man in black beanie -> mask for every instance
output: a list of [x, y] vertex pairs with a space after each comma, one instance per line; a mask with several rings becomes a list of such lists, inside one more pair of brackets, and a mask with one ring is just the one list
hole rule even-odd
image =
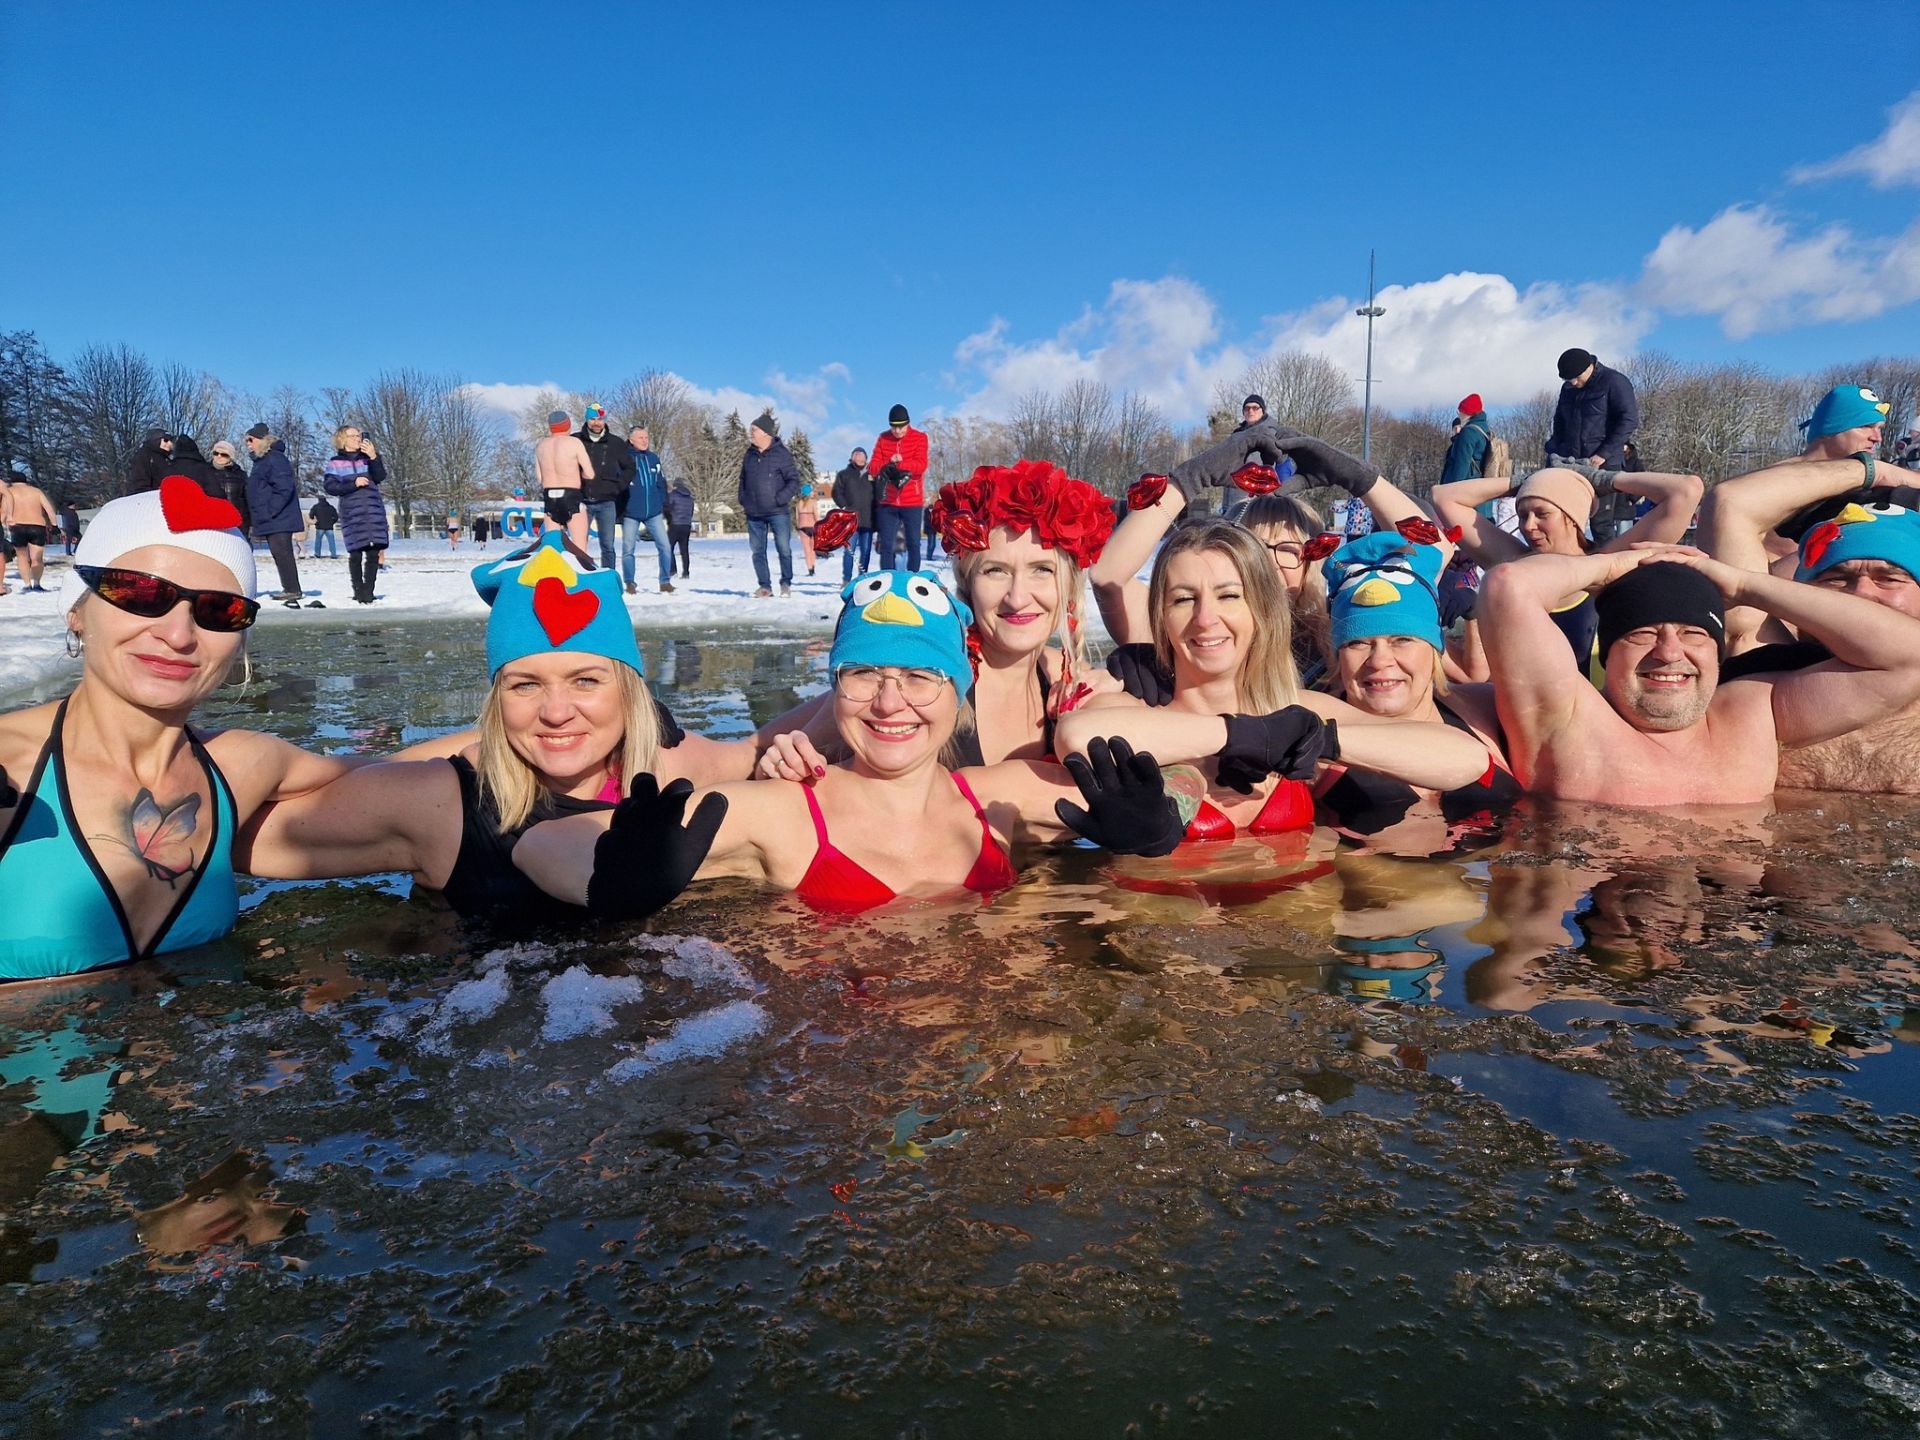
[[1266, 418], [1267, 412], [1264, 398], [1256, 393], [1248, 395], [1242, 403], [1242, 422], [1235, 428], [1235, 433], [1249, 429], [1262, 423]]
[[898, 568], [896, 549], [904, 539], [907, 570], [917, 570], [921, 563], [921, 528], [926, 497], [923, 481], [929, 464], [929, 437], [912, 426], [906, 406], [896, 403], [890, 410], [888, 430], [879, 435], [873, 447], [868, 469], [874, 481], [879, 552], [876, 565], [884, 570]]
[[1628, 377], [1600, 363], [1595, 356], [1582, 348], [1564, 350], [1556, 365], [1562, 384], [1545, 450], [1547, 466], [1575, 470], [1596, 482], [1602, 473], [1623, 471], [1625, 463], [1624, 447], [1638, 429], [1637, 398]]
[[[1688, 547], [1667, 547], [1576, 556], [1539, 553], [1492, 568], [1483, 583], [1478, 614], [1512, 772], [1532, 791], [1564, 799], [1640, 807], [1750, 803], [1768, 798], [1777, 783], [1780, 747], [1805, 745], [1870, 724], [1920, 699], [1920, 620], [1852, 595], [1729, 567]], [[1754, 606], [1830, 647], [1835, 659], [1794, 672], [1757, 675], [1719, 684], [1727, 607]], [[1567, 669], [1551, 613], [1571, 595], [1596, 591], [1600, 651], [1607, 679], [1599, 692]]]

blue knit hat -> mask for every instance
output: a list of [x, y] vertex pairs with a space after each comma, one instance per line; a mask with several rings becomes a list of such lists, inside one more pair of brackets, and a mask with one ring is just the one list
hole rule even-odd
[[1331, 618], [1332, 642], [1336, 648], [1356, 640], [1402, 635], [1428, 640], [1438, 650], [1445, 644], [1438, 611], [1437, 583], [1445, 563], [1440, 546], [1407, 539], [1389, 529], [1351, 541], [1327, 558], [1323, 566]]
[[934, 670], [951, 678], [962, 696], [972, 687], [973, 675], [965, 638], [974, 615], [969, 607], [949, 591], [932, 570], [875, 572], [852, 581], [841, 591], [845, 605], [838, 621], [829, 660], [830, 670], [846, 666], [891, 666]]
[[1875, 560], [1898, 566], [1920, 581], [1920, 515], [1894, 505], [1868, 507], [1851, 502], [1831, 518], [1812, 527], [1801, 539], [1799, 564], [1794, 579], [1811, 580], [1840, 563], [1858, 560]]
[[1853, 384], [1835, 385], [1817, 404], [1811, 416], [1800, 424], [1800, 428], [1807, 431], [1810, 442], [1852, 429], [1882, 424], [1890, 415], [1890, 405], [1869, 388]]
[[490, 678], [510, 662], [530, 655], [557, 652], [593, 655], [622, 663], [644, 677], [644, 665], [624, 603], [620, 579], [614, 571], [594, 570], [569, 553], [561, 530], [549, 530], [531, 549], [472, 570], [474, 588], [491, 607], [487, 632], [487, 653]]

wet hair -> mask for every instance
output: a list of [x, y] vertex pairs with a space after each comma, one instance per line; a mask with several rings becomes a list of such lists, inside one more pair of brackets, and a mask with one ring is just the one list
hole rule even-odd
[[[1325, 531], [1327, 523], [1319, 513], [1302, 499], [1288, 495], [1275, 494], [1251, 498], [1231, 518], [1251, 531], [1284, 530], [1294, 533], [1304, 542]], [[1296, 634], [1304, 636], [1329, 670], [1335, 658], [1331, 635], [1331, 619], [1324, 574], [1319, 563], [1309, 563], [1299, 593], [1289, 592], [1291, 617]]]
[[1249, 713], [1269, 713], [1297, 702], [1300, 686], [1291, 650], [1292, 620], [1285, 590], [1270, 556], [1247, 528], [1231, 521], [1204, 519], [1176, 527], [1157, 554], [1149, 582], [1148, 607], [1157, 659], [1171, 673], [1174, 669], [1173, 645], [1167, 624], [1168, 570], [1173, 559], [1187, 552], [1217, 553], [1231, 560], [1238, 574], [1256, 626], [1236, 679], [1239, 704]]
[[[496, 676], [486, 695], [479, 719], [479, 763], [476, 767], [481, 797], [495, 809], [499, 833], [507, 834], [527, 824], [546, 797], [536, 771], [511, 745], [502, 711], [502, 676]], [[660, 749], [661, 729], [654, 701], [644, 679], [627, 664], [611, 662], [625, 720], [623, 743], [615, 751], [618, 761], [616, 773], [624, 783], [638, 774], [654, 770]]]

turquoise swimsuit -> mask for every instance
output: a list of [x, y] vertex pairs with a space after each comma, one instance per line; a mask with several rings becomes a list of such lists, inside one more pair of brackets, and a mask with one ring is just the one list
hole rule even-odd
[[71, 975], [202, 944], [229, 933], [237, 917], [237, 889], [231, 862], [231, 843], [237, 820], [231, 791], [203, 744], [188, 730], [187, 739], [208, 777], [214, 803], [211, 834], [200, 865], [181, 879], [177, 902], [147, 947], [137, 947], [122, 906], [74, 820], [61, 746], [67, 703], [63, 701], [19, 804], [0, 836], [0, 971], [0, 982]]

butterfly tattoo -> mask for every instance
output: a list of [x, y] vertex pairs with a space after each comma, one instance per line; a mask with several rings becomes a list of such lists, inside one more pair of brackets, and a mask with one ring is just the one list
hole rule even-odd
[[126, 837], [107, 837], [114, 843], [130, 850], [142, 861], [150, 878], [165, 881], [172, 890], [176, 881], [193, 868], [192, 839], [196, 832], [201, 797], [195, 793], [166, 806], [157, 803], [150, 790], [142, 787], [136, 796], [127, 816]]

